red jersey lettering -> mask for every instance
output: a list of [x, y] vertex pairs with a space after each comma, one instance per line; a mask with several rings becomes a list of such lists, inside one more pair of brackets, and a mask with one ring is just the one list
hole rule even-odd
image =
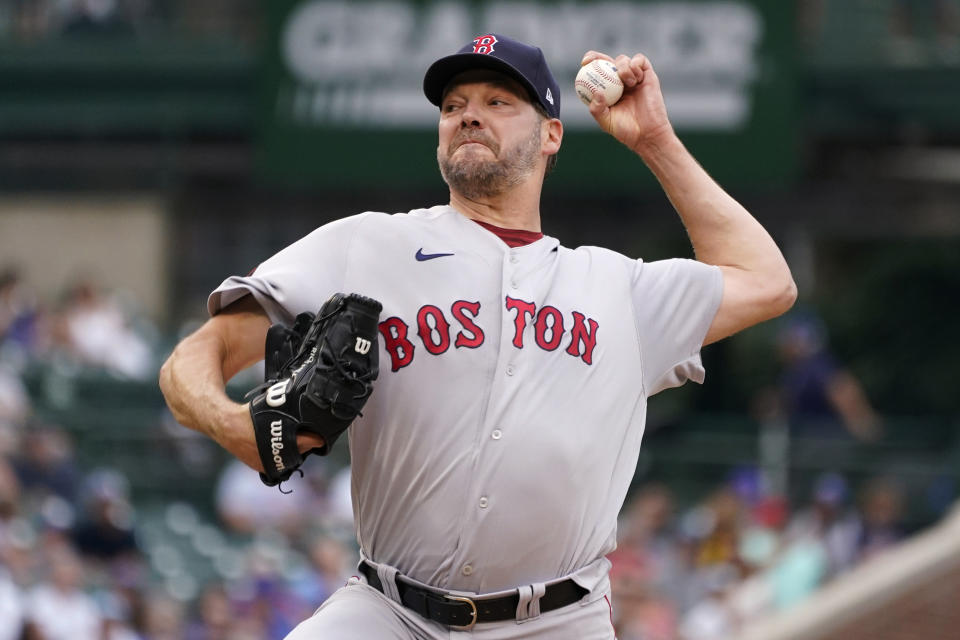
[[384, 345], [391, 358], [391, 370], [395, 372], [411, 363], [414, 356], [414, 345], [407, 339], [408, 327], [400, 318], [392, 317], [378, 324], [378, 328], [384, 339]]
[[[553, 351], [560, 345], [564, 332], [563, 317], [561, 312], [554, 307], [548, 305], [542, 308], [537, 315], [537, 319], [535, 325], [535, 335], [538, 346], [547, 351]], [[548, 322], [548, 318], [553, 320]], [[549, 332], [549, 339], [547, 336]]]
[[[481, 304], [478, 302], [469, 302], [460, 300], [455, 302], [452, 306], [451, 310], [453, 317], [463, 326], [463, 331], [458, 332], [455, 342], [455, 347], [478, 348], [484, 341], [485, 335], [481, 328], [472, 320], [478, 316]], [[472, 336], [468, 338], [465, 332], [469, 333]]]
[[534, 303], [516, 299], [506, 296], [506, 308], [509, 310], [516, 310], [517, 314], [515, 321], [515, 335], [513, 339], [513, 345], [518, 348], [523, 348], [523, 333], [527, 323], [527, 316], [533, 317], [535, 312], [536, 308]]
[[[581, 357], [586, 364], [592, 364], [592, 353], [596, 343], [598, 328], [598, 323], [592, 319], [587, 319], [581, 312], [573, 311], [574, 323], [571, 332], [572, 338], [569, 346], [567, 350], [568, 354]], [[585, 322], [589, 323], [589, 331]]]
[[[419, 335], [427, 351], [434, 355], [442, 354], [450, 347], [449, 323], [444, 316], [442, 311], [438, 307], [431, 305], [425, 305], [418, 311], [417, 318]], [[433, 318], [433, 325], [428, 321]]]

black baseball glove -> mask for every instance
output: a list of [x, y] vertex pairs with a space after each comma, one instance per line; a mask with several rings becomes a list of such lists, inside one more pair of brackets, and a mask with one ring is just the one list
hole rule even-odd
[[[337, 293], [326, 302], [317, 314], [300, 313], [292, 327], [274, 323], [268, 331], [265, 348], [265, 383], [250, 392], [254, 397], [250, 405], [259, 455], [265, 471], [260, 474], [263, 483], [274, 486], [288, 479], [310, 453], [326, 455], [340, 435], [360, 413], [372, 391], [372, 384], [378, 374], [378, 320], [382, 306], [378, 301], [356, 294]], [[323, 436], [324, 446], [301, 454], [298, 450], [296, 435], [303, 430]]]

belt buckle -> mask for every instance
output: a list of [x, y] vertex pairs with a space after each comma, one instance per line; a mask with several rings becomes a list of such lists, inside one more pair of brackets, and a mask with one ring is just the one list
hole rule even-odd
[[478, 614], [477, 606], [473, 600], [467, 597], [455, 596], [447, 594], [444, 594], [444, 598], [454, 601], [461, 602], [469, 604], [471, 611], [471, 620], [469, 624], [465, 625], [449, 625], [450, 629], [458, 631], [467, 631], [473, 628], [477, 622]]

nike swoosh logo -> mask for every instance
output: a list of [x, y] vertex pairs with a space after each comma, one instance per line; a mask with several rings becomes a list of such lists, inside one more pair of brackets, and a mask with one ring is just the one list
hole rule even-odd
[[422, 248], [416, 252], [415, 257], [417, 261], [422, 261], [433, 260], [431, 259], [455, 255], [452, 253], [442, 253], [424, 254]]

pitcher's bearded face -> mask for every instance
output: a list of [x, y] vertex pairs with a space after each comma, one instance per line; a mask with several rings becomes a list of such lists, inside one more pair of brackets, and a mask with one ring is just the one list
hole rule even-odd
[[515, 81], [497, 72], [479, 70], [462, 73], [452, 82], [442, 102], [437, 155], [440, 171], [451, 190], [471, 199], [498, 195], [524, 182], [536, 169], [542, 158], [541, 118], [530, 102], [525, 90]]
[[540, 128], [538, 124], [526, 138], [505, 149], [479, 131], [464, 129], [446, 149], [438, 148], [438, 161], [443, 178], [450, 188], [471, 199], [498, 195], [521, 183], [533, 172], [540, 157]]

